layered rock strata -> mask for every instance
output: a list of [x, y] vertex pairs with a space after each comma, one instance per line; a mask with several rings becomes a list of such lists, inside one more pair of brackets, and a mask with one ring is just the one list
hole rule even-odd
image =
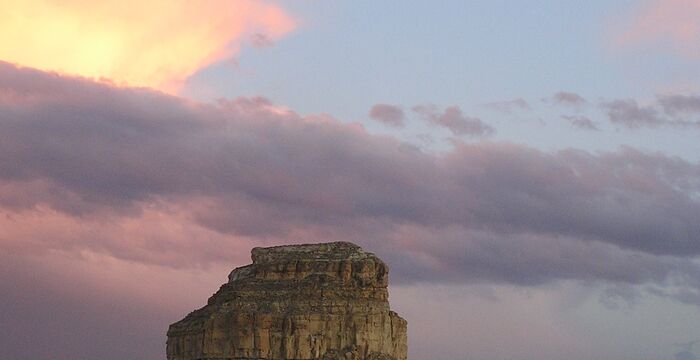
[[387, 287], [388, 281], [388, 267], [376, 256], [351, 243], [337, 242], [333, 243], [256, 248], [252, 250], [252, 264], [235, 269], [229, 274], [229, 280], [208, 301], [206, 306], [189, 314], [182, 320], [169, 326], [167, 343], [167, 360], [296, 359], [355, 360], [405, 360], [407, 356], [407, 322], [389, 308]]

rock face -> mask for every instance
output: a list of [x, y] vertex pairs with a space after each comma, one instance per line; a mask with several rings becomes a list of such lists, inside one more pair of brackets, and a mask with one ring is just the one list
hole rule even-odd
[[235, 269], [230, 273], [228, 281], [208, 301], [206, 306], [189, 314], [182, 320], [171, 325], [168, 331], [167, 360], [295, 359], [354, 360], [407, 360], [407, 322], [389, 308], [387, 287], [388, 281], [388, 267], [376, 256], [351, 243], [338, 242], [333, 243], [256, 248], [252, 250], [252, 264]]

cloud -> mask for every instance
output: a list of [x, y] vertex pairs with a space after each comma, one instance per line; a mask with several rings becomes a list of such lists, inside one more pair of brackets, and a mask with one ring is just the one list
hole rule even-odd
[[482, 106], [492, 110], [504, 113], [511, 113], [516, 110], [530, 110], [530, 106], [523, 98], [517, 98], [512, 100], [506, 101], [502, 101], [487, 103]]
[[294, 28], [295, 21], [278, 6], [264, 1], [240, 0], [216, 0], [203, 2], [143, 1], [33, 0], [3, 2], [0, 6], [0, 53], [0, 60], [36, 68], [98, 79], [105, 78], [118, 84], [153, 87], [168, 92], [176, 92], [187, 78], [202, 68], [236, 54], [242, 42], [252, 34], [262, 34], [269, 40], [278, 38]]
[[390, 126], [397, 127], [404, 127], [404, 114], [403, 110], [399, 107], [393, 105], [383, 104], [375, 104], [370, 110], [369, 114], [370, 118], [383, 123]]
[[640, 106], [635, 99], [618, 99], [601, 103], [601, 107], [606, 113], [610, 121], [615, 124], [621, 125], [630, 129], [637, 129], [645, 127], [656, 128], [665, 126], [678, 127], [696, 127], [700, 126], [700, 122], [686, 117], [679, 117], [675, 115], [684, 115], [691, 114], [697, 110], [696, 105], [697, 99], [691, 96], [673, 95], [663, 95], [658, 97], [658, 101], [666, 114], [673, 117], [668, 117], [661, 114], [653, 104], [645, 106]]
[[258, 32], [251, 35], [250, 39], [251, 43], [254, 47], [260, 48], [264, 48], [273, 46], [274, 45], [274, 41], [270, 39], [270, 38], [267, 34]]
[[657, 96], [659, 102], [665, 113], [672, 116], [681, 115], [695, 115], [700, 114], [700, 96], [696, 95], [668, 94]]
[[584, 130], [600, 131], [600, 130], [597, 126], [595, 122], [594, 122], [589, 118], [585, 116], [571, 115], [562, 115], [561, 118], [568, 121], [571, 124], [577, 128]]
[[[242, 262], [253, 245], [335, 240], [355, 241], [377, 252], [392, 264], [394, 279], [404, 282], [500, 282], [529, 286], [567, 279], [638, 285], [653, 283], [662, 288], [673, 282], [697, 289], [698, 265], [691, 260], [699, 255], [700, 165], [677, 158], [627, 148], [596, 154], [572, 149], [549, 153], [520, 145], [486, 142], [460, 145], [443, 154], [426, 154], [391, 137], [370, 135], [360, 127], [325, 117], [303, 117], [261, 98], [242, 98], [203, 105], [144, 89], [127, 89], [1, 64], [0, 69], [0, 257], [51, 254], [92, 254], [140, 264], [184, 269]], [[437, 121], [468, 120], [455, 107], [442, 111], [421, 109]]]
[[550, 99], [544, 99], [544, 101], [553, 103], [553, 104], [566, 106], [579, 108], [586, 105], [587, 103], [586, 99], [576, 93], [563, 91], [556, 92]]
[[442, 113], [435, 105], [421, 105], [413, 107], [413, 111], [421, 116], [431, 124], [447, 128], [456, 136], [487, 136], [492, 135], [495, 131], [492, 127], [484, 123], [481, 119], [464, 115], [459, 107], [455, 106], [451, 106], [447, 108]]
[[605, 102], [601, 104], [602, 108], [606, 111], [608, 117], [611, 122], [632, 129], [637, 129], [643, 127], [657, 127], [666, 124], [666, 120], [659, 115], [657, 110], [649, 106], [640, 106], [636, 100], [627, 99]]
[[632, 15], [630, 20], [623, 23], [614, 40], [619, 44], [632, 44], [659, 45], [670, 49], [681, 55], [696, 59], [700, 56], [700, 2], [696, 0], [654, 0], [643, 3]]

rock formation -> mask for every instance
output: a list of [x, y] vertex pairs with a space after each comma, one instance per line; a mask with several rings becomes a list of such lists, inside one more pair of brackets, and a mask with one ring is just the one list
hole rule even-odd
[[351, 243], [338, 242], [333, 243], [256, 248], [252, 250], [252, 264], [234, 269], [229, 276], [229, 280], [208, 301], [206, 306], [189, 314], [182, 320], [169, 326], [167, 343], [167, 360], [293, 359], [356, 360], [407, 360], [407, 322], [389, 308], [387, 287], [388, 281], [388, 267], [376, 256]]

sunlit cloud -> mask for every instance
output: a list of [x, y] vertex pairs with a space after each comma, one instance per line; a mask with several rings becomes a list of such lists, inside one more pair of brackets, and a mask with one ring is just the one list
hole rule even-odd
[[616, 44], [621, 45], [635, 44], [642, 45], [654, 45], [670, 49], [681, 55], [695, 59], [700, 58], [700, 0], [654, 0], [645, 3], [634, 13], [629, 21], [623, 23], [622, 27], [618, 29], [618, 33], [614, 38]]
[[119, 85], [152, 87], [171, 93], [176, 92], [187, 78], [198, 70], [215, 62], [235, 55], [243, 42], [249, 40], [253, 34], [263, 34], [270, 43], [295, 27], [295, 21], [279, 7], [264, 1], [242, 0], [181, 1], [159, 0], [146, 1], [132, 0], [91, 1], [87, 0], [18, 0], [4, 1], [0, 8], [0, 60], [40, 69], [112, 81]]

